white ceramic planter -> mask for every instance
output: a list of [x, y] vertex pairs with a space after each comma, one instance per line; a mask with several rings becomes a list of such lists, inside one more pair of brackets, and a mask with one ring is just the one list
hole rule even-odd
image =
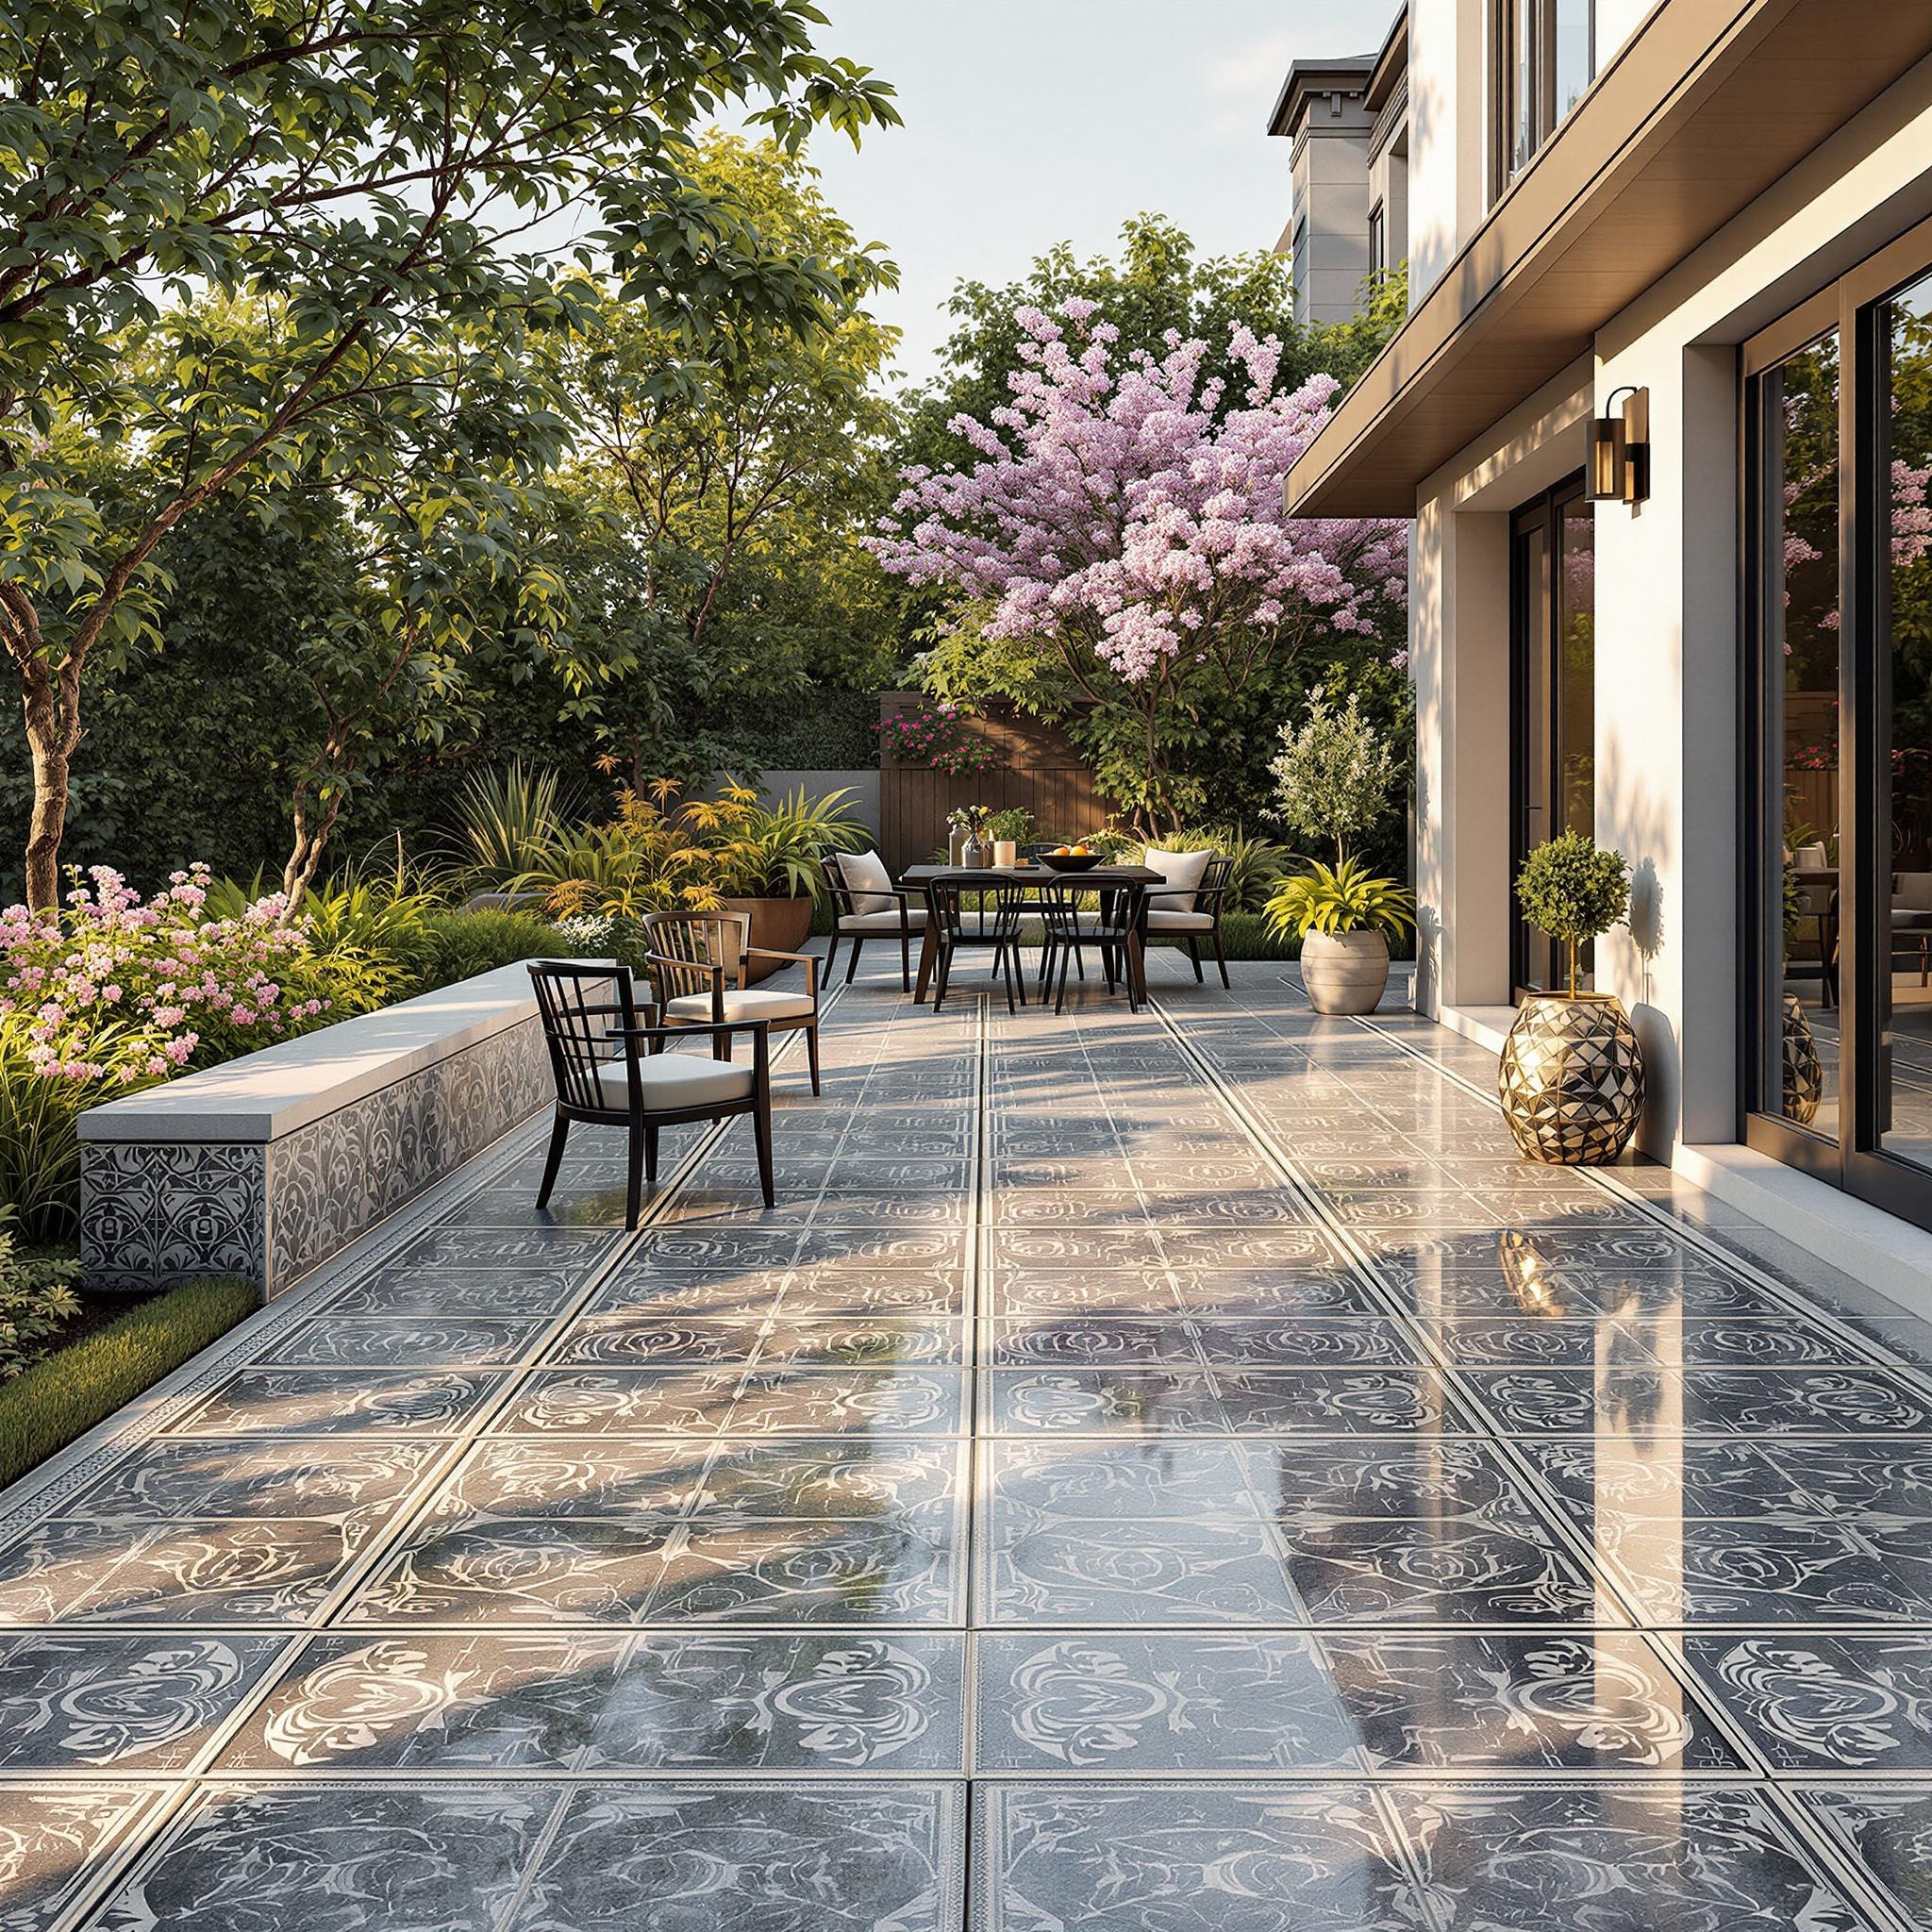
[[993, 855], [992, 864], [999, 867], [1014, 867], [1018, 860], [1018, 844], [1016, 841], [995, 841], [992, 847]]
[[1386, 986], [1390, 962], [1386, 939], [1380, 932], [1367, 929], [1335, 936], [1312, 932], [1304, 939], [1300, 963], [1304, 983], [1316, 1012], [1333, 1015], [1365, 1014], [1374, 1009]]

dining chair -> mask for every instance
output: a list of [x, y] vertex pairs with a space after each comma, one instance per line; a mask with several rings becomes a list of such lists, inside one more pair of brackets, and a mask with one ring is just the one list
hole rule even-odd
[[955, 954], [963, 947], [991, 948], [992, 974], [1004, 975], [1009, 1012], [1025, 1001], [1024, 976], [1018, 958], [1025, 888], [1015, 880], [994, 879], [967, 883], [946, 879], [931, 879], [924, 884], [927, 922], [935, 950], [934, 1012], [941, 1010], [947, 991]]
[[[1233, 861], [1224, 856], [1208, 853], [1173, 853], [1150, 847], [1143, 862], [1162, 874], [1166, 884], [1147, 888], [1146, 929], [1149, 936], [1180, 940], [1190, 956], [1197, 984], [1205, 979], [1200, 948], [1204, 939], [1211, 945], [1224, 990], [1231, 986], [1222, 932], [1222, 916], [1233, 872]], [[1174, 861], [1202, 859], [1198, 868]]]
[[881, 856], [874, 852], [824, 855], [821, 861], [833, 907], [833, 933], [824, 970], [829, 982], [841, 938], [852, 941], [845, 980], [851, 985], [866, 938], [898, 938], [902, 963], [902, 989], [908, 993], [912, 991], [910, 944], [914, 934], [923, 934], [927, 915], [924, 904], [914, 906], [911, 891], [894, 886]]
[[1099, 891], [1097, 905], [1082, 904], [1093, 896], [1094, 888], [1081, 883], [1076, 875], [1043, 882], [1039, 891], [1039, 907], [1045, 924], [1048, 952], [1058, 966], [1054, 1011], [1063, 1011], [1069, 965], [1078, 961], [1090, 946], [1098, 952], [1108, 991], [1124, 983], [1132, 1011], [1140, 1010], [1129, 949], [1141, 941], [1148, 890], [1141, 881], [1108, 885]]
[[[657, 1179], [660, 1131], [667, 1126], [750, 1115], [764, 1205], [775, 1206], [772, 1150], [769, 1024], [764, 1021], [655, 1024], [650, 1006], [639, 1007], [629, 968], [592, 961], [542, 960], [528, 963], [556, 1089], [553, 1129], [536, 1204], [541, 1212], [548, 1204], [573, 1124], [621, 1126], [626, 1131], [626, 1229], [638, 1226], [643, 1182]], [[665, 1050], [666, 1042], [700, 1032], [727, 1038], [733, 1031], [752, 1034], [754, 1055], [748, 1067], [718, 1056]]]
[[[774, 1032], [802, 1031], [806, 1034], [811, 1091], [821, 1093], [819, 1041], [818, 960], [813, 955], [754, 947], [749, 942], [749, 915], [733, 913], [658, 912], [643, 914], [644, 961], [665, 1025], [705, 1025], [712, 1030], [719, 1058], [730, 1058], [730, 1024], [757, 1020], [768, 1024]], [[747, 964], [756, 959], [801, 964], [806, 974], [805, 991], [746, 987]]]

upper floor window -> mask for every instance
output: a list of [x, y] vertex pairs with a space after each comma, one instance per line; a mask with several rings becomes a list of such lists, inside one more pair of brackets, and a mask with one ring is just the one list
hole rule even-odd
[[1370, 271], [1374, 274], [1382, 273], [1389, 268], [1386, 215], [1384, 206], [1378, 203], [1371, 211], [1368, 218], [1368, 251]]
[[1578, 101], [1594, 75], [1594, 0], [1499, 0], [1498, 42], [1502, 70], [1499, 157], [1504, 186], [1531, 159]]

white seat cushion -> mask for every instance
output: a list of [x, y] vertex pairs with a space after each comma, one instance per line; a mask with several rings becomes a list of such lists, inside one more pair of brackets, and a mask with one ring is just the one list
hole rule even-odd
[[1210, 850], [1177, 852], [1151, 846], [1144, 853], [1144, 865], [1160, 874], [1166, 885], [1148, 887], [1150, 898], [1157, 908], [1177, 913], [1192, 913], [1195, 894], [1214, 856]]
[[1213, 920], [1210, 914], [1203, 912], [1161, 909], [1156, 907], [1147, 913], [1147, 925], [1151, 932], [1206, 933], [1213, 930]]
[[[815, 1009], [813, 999], [803, 993], [763, 990], [725, 991], [723, 999], [723, 1017], [726, 1022], [776, 1021], [809, 1017]], [[669, 1001], [665, 1008], [668, 1020], [711, 1022], [714, 1010], [709, 994], [680, 995]]]
[[[867, 912], [844, 916], [838, 921], [838, 932], [842, 935], [868, 935], [877, 933], [898, 933], [901, 929], [899, 913], [895, 910], [881, 912]], [[927, 918], [924, 908], [908, 908], [908, 924], [913, 930], [922, 927]]]
[[[638, 1058], [643, 1105], [647, 1111], [669, 1111], [748, 1098], [754, 1088], [754, 1073], [750, 1064], [735, 1064], [691, 1053], [668, 1052]], [[605, 1104], [616, 1111], [627, 1110], [629, 1103], [625, 1062], [614, 1059], [600, 1068], [599, 1084]]]
[[898, 903], [892, 894], [891, 875], [881, 857], [876, 852], [839, 853], [837, 861], [857, 912], [870, 914], [893, 911]]

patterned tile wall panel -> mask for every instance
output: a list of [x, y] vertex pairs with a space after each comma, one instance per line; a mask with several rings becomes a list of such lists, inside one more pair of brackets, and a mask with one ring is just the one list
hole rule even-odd
[[83, 1253], [92, 1277], [110, 1287], [144, 1288], [211, 1273], [240, 1274], [261, 1281], [270, 1296], [278, 1293], [541, 1106], [550, 1089], [541, 1028], [533, 1018], [270, 1143], [89, 1143], [83, 1150]]

